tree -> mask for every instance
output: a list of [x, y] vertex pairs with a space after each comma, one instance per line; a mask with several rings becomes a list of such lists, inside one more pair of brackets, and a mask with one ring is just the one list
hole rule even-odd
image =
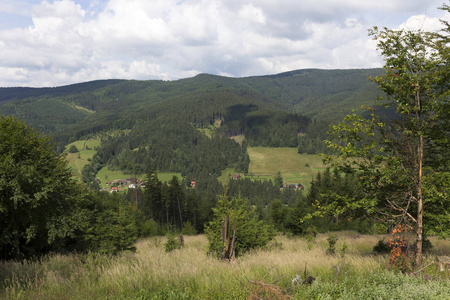
[[206, 227], [205, 232], [207, 236], [209, 244], [209, 252], [220, 258], [224, 245], [221, 238], [222, 222], [228, 215], [230, 227], [236, 223], [236, 235], [235, 254], [238, 256], [252, 249], [265, 246], [268, 242], [274, 238], [275, 234], [275, 229], [269, 224], [258, 219], [253, 209], [251, 209], [247, 201], [238, 196], [230, 199], [226, 196], [220, 196], [216, 206], [213, 210], [213, 219]]
[[77, 149], [76, 145], [71, 145], [68, 150], [69, 153], [77, 153], [78, 151], [78, 147]]
[[[422, 249], [424, 218], [424, 203], [428, 202], [431, 208], [440, 199], [434, 198], [424, 199], [425, 178], [434, 176], [436, 170], [431, 162], [436, 162], [440, 155], [429, 151], [433, 145], [448, 145], [448, 127], [440, 128], [444, 124], [448, 124], [449, 91], [448, 86], [448, 24], [444, 34], [440, 34], [417, 31], [393, 30], [386, 28], [380, 30], [376, 27], [371, 31], [385, 60], [385, 73], [373, 79], [385, 94], [378, 101], [386, 107], [394, 108], [396, 113], [393, 120], [388, 123], [382, 120], [373, 109], [369, 108], [370, 118], [364, 118], [356, 114], [348, 115], [340, 124], [332, 126], [332, 134], [346, 143], [344, 147], [329, 141], [330, 146], [338, 151], [342, 160], [334, 163], [342, 170], [357, 174], [359, 181], [366, 192], [366, 197], [360, 198], [348, 197], [340, 208], [344, 209], [362, 207], [380, 219], [403, 223], [415, 231], [417, 236], [417, 250], [415, 261], [417, 267], [422, 264]], [[440, 207], [445, 211], [445, 205]], [[446, 192], [448, 196], [448, 183]]]
[[0, 117], [0, 249], [5, 258], [25, 258], [60, 249], [70, 239], [76, 237], [78, 231], [83, 229], [84, 212], [78, 209], [84, 193], [72, 178], [71, 172], [64, 159], [53, 150], [49, 138], [41, 135], [26, 124], [12, 117]]
[[279, 170], [275, 175], [274, 178], [274, 185], [281, 188], [283, 187], [284, 181], [282, 176]]
[[140, 208], [143, 213], [145, 218], [150, 218], [161, 223], [163, 218], [163, 210], [161, 200], [162, 202], [162, 196], [161, 192], [162, 184], [158, 178], [156, 173], [153, 169], [149, 169], [147, 173], [145, 190], [144, 197], [144, 201]]

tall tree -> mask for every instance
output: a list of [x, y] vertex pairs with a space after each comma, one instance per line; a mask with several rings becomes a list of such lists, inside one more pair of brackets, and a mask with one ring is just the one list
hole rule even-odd
[[48, 137], [42, 135], [24, 123], [12, 117], [0, 117], [0, 249], [5, 258], [24, 258], [43, 254], [49, 251], [59, 250], [70, 238], [74, 238], [83, 225], [82, 211], [78, 210], [80, 202], [84, 196], [84, 192], [71, 177], [71, 172], [67, 165], [65, 160], [54, 151]]
[[[448, 56], [447, 43], [443, 42], [448, 36], [448, 27], [445, 35], [419, 31], [393, 30], [386, 28], [380, 30], [375, 27], [370, 33], [378, 43], [378, 47], [385, 60], [385, 73], [373, 79], [385, 94], [378, 101], [385, 106], [394, 108], [396, 112], [395, 118], [388, 123], [381, 120], [374, 110], [369, 108], [370, 118], [366, 119], [355, 114], [347, 116], [342, 123], [332, 126], [332, 133], [347, 144], [343, 147], [335, 143], [329, 143], [334, 149], [338, 150], [343, 161], [336, 163], [344, 170], [357, 173], [360, 180], [367, 192], [367, 196], [358, 200], [351, 198], [347, 198], [347, 207], [358, 205], [367, 209], [381, 218], [404, 223], [416, 232], [417, 240], [416, 266], [422, 265], [422, 248], [424, 219], [424, 176], [431, 176], [435, 171], [425, 163], [428, 156], [433, 162], [433, 154], [427, 150], [427, 144], [438, 143], [442, 146], [443, 136], [439, 130], [445, 130], [448, 136], [448, 128], [441, 129], [440, 125], [445, 123], [449, 99], [448, 82]], [[428, 199], [431, 205], [433, 199]]]

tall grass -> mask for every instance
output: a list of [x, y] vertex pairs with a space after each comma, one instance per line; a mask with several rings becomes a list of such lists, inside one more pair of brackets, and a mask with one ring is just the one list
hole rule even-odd
[[[136, 245], [137, 249], [136, 253], [127, 252], [117, 256], [111, 256], [92, 254], [50, 255], [36, 262], [0, 262], [0, 297], [11, 299], [247, 299], [251, 296], [262, 298], [285, 297], [290, 294], [299, 299], [312, 299], [316, 298], [331, 299], [362, 299], [357, 297], [349, 298], [352, 294], [367, 298], [392, 299], [387, 296], [394, 292], [400, 295], [414, 295], [420, 286], [423, 290], [420, 294], [433, 300], [433, 294], [450, 298], [450, 283], [435, 280], [428, 282], [421, 278], [416, 278], [385, 271], [388, 258], [371, 254], [371, 249], [377, 242], [379, 236], [363, 236], [348, 232], [338, 234], [337, 249], [341, 246], [344, 240], [348, 247], [346, 252], [333, 255], [325, 255], [328, 244], [326, 235], [319, 235], [313, 242], [302, 239], [280, 236], [265, 249], [254, 251], [231, 262], [223, 262], [206, 255], [207, 241], [203, 235], [185, 237], [185, 244], [184, 248], [167, 253], [164, 248], [165, 238], [150, 238], [139, 241]], [[293, 287], [291, 280], [298, 274], [304, 279], [307, 274], [317, 279], [311, 286], [301, 285]], [[450, 243], [447, 241], [440, 246], [440, 251], [449, 251]], [[264, 289], [269, 286], [278, 288], [275, 296]], [[376, 293], [382, 296], [375, 298]]]

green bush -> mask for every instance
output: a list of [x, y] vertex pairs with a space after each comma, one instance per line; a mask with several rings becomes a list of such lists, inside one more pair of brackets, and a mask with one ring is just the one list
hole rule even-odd
[[220, 196], [216, 208], [213, 208], [213, 219], [206, 227], [205, 231], [209, 243], [208, 252], [219, 258], [224, 247], [221, 236], [222, 226], [222, 222], [228, 214], [229, 217], [231, 230], [229, 235], [233, 236], [233, 224], [236, 223], [235, 253], [236, 257], [252, 249], [259, 248], [264, 246], [275, 237], [276, 233], [275, 229], [271, 224], [259, 220], [254, 209], [250, 208], [248, 201], [238, 196], [230, 199], [226, 196]]
[[77, 145], [71, 145], [68, 150], [69, 153], [77, 153], [78, 151], [77, 147], [75, 146]]
[[335, 236], [331, 234], [330, 234], [327, 239], [329, 246], [328, 244], [328, 249], [326, 251], [327, 254], [330, 255], [334, 255], [336, 250], [337, 249], [335, 249], [338, 238]]
[[391, 250], [391, 248], [388, 243], [383, 240], [385, 239], [380, 239], [377, 244], [373, 247], [373, 251], [380, 254], [386, 254], [390, 252]]
[[185, 235], [196, 235], [197, 233], [196, 229], [195, 228], [190, 221], [188, 221], [183, 224], [182, 234]]
[[141, 236], [144, 237], [151, 237], [161, 235], [161, 229], [160, 225], [156, 221], [152, 219], [148, 219], [142, 224], [141, 231]]
[[170, 252], [174, 250], [179, 249], [183, 246], [182, 245], [180, 241], [177, 237], [175, 233], [171, 232], [169, 232], [166, 234], [167, 240], [165, 244], [165, 250], [166, 252]]

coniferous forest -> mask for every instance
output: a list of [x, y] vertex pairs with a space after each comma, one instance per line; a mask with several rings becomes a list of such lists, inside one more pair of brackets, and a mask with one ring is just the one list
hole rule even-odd
[[[40, 260], [51, 254], [117, 255], [136, 252], [136, 246], [143, 238], [166, 236], [165, 251], [170, 252], [184, 246], [183, 236], [206, 235], [208, 256], [230, 260], [258, 249], [283, 248], [276, 241], [276, 236], [303, 237], [312, 249], [317, 235], [333, 231], [352, 231], [362, 235], [410, 232], [413, 236], [389, 244], [381, 238], [373, 251], [389, 253], [389, 267], [404, 273], [414, 273], [425, 269], [423, 253], [431, 248], [430, 236], [448, 237], [450, 230], [449, 112], [448, 23], [444, 23], [443, 33], [398, 31], [374, 28], [371, 33], [381, 49], [386, 62], [385, 69], [347, 70], [300, 70], [273, 75], [242, 78], [232, 78], [203, 74], [190, 78], [173, 81], [102, 80], [52, 88], [0, 88], [0, 257], [1, 261]], [[295, 149], [297, 155], [322, 155], [325, 165], [317, 171], [305, 190], [304, 184], [287, 184], [280, 171], [265, 178], [256, 178], [250, 173], [251, 158], [248, 150], [254, 147]], [[84, 142], [84, 150], [92, 151], [76, 178], [66, 159], [70, 153], [82, 158], [75, 142]], [[101, 170], [124, 173], [128, 178], [105, 188], [98, 175]], [[327, 255], [336, 255], [337, 237], [329, 235]], [[89, 140], [99, 141], [95, 149], [86, 149]], [[347, 244], [341, 244], [340, 253], [343, 259], [347, 251]], [[168, 180], [160, 180], [161, 173], [175, 174]], [[337, 278], [344, 269], [336, 265]], [[269, 285], [254, 281], [263, 288]]]

